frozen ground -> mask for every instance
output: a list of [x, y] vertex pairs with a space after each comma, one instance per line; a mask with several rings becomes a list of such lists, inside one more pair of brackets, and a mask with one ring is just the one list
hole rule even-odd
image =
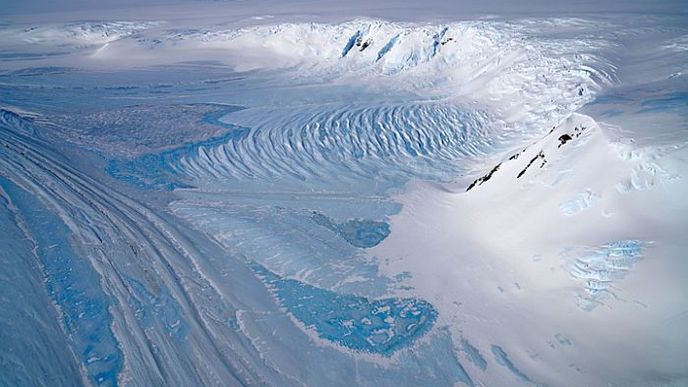
[[517, 5], [494, 2], [455, 4], [395, 2], [307, 3], [146, 1], [96, 5], [73, 0], [60, 7], [36, 0], [6, 7], [0, 21], [0, 386], [306, 385], [631, 386], [680, 386], [688, 384], [688, 263], [686, 259], [688, 220], [688, 17], [681, 3], [564, 3], [548, 8], [536, 1]]

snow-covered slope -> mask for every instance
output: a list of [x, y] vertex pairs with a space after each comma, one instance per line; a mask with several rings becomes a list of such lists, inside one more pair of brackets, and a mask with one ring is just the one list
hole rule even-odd
[[422, 185], [400, 198], [405, 210], [391, 222], [391, 235], [373, 253], [386, 258], [383, 271], [389, 275], [409, 271], [417, 293], [439, 306], [440, 323], [447, 323], [455, 336], [463, 337], [466, 360], [477, 350], [485, 356], [499, 347], [509, 354], [510, 362], [493, 368], [470, 367], [471, 375], [484, 375], [486, 385], [506, 385], [521, 381], [554, 385], [569, 385], [565, 380], [575, 380], [577, 385], [597, 385], [601, 379], [616, 385], [642, 385], [668, 382], [663, 377], [646, 375], [651, 368], [659, 375], [680, 368], [687, 353], [680, 337], [685, 337], [685, 315], [679, 312], [687, 306], [681, 295], [688, 266], [680, 253], [685, 247], [680, 236], [688, 226], [684, 196], [688, 194], [683, 163], [688, 155], [685, 146], [639, 149], [603, 129], [589, 117], [575, 113], [552, 128], [547, 135], [527, 146], [516, 150], [469, 183], [456, 185], [451, 193]]

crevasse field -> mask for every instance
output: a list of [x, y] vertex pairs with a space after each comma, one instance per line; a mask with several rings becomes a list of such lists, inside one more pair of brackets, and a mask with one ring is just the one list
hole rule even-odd
[[0, 386], [630, 386], [687, 386], [688, 374], [688, 7], [680, 2], [558, 3], [358, 1], [230, 1], [60, 2], [10, 0], [0, 8]]

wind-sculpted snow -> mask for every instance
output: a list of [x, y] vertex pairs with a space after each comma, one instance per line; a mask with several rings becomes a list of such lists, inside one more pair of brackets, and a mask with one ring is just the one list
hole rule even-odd
[[[332, 289], [344, 293], [370, 294], [377, 297], [383, 295], [394, 282], [376, 274], [376, 265], [367, 262], [361, 251], [389, 235], [386, 223], [372, 219], [381, 219], [399, 210], [390, 203], [386, 203], [379, 197], [359, 197], [334, 193], [310, 194], [258, 192], [248, 195], [225, 192], [199, 194], [189, 190], [181, 195], [183, 199], [173, 202], [170, 206], [175, 215], [188, 221], [203, 230], [228, 249], [246, 257], [253, 257], [254, 261], [268, 268], [272, 268], [288, 278], [296, 278], [325, 289]], [[327, 208], [327, 213], [317, 212], [330, 221], [332, 228], [324, 227], [313, 219], [313, 213]], [[346, 218], [360, 219], [352, 224], [344, 221], [335, 222], [333, 217], [341, 218], [343, 213]], [[355, 210], [345, 203], [355, 203]]]
[[[435, 104], [359, 107], [341, 106], [334, 109], [303, 110], [295, 113], [258, 111], [244, 113], [244, 117], [250, 114], [251, 128], [234, 126], [227, 135], [155, 154], [148, 154], [132, 160], [112, 161], [107, 171], [115, 177], [148, 188], [171, 188], [214, 184], [227, 184], [239, 180], [271, 182], [276, 179], [302, 185], [306, 182], [326, 182], [330, 186], [342, 185], [343, 182], [369, 178], [374, 173], [379, 184], [406, 177], [423, 176], [441, 179], [451, 177], [458, 168], [457, 160], [483, 154], [491, 149], [496, 139], [488, 137], [481, 125], [485, 118], [475, 113], [470, 114], [456, 108]], [[233, 120], [231, 112], [224, 120]]]
[[154, 188], [171, 190], [177, 188], [192, 187], [182, 182], [189, 179], [183, 172], [179, 172], [175, 167], [184, 157], [197, 154], [204, 154], [208, 148], [226, 145], [229, 141], [245, 136], [248, 130], [236, 127], [231, 133], [218, 138], [214, 138], [197, 143], [188, 145], [158, 154], [151, 154], [145, 155], [131, 161], [124, 161], [114, 160], [109, 163], [107, 170], [113, 177], [129, 182], [141, 188]]

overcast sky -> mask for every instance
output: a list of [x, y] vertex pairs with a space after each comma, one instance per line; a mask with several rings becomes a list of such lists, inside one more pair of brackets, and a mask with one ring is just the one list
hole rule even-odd
[[499, 15], [520, 14], [559, 15], [593, 13], [688, 13], [688, 0], [653, 1], [649, 0], [602, 1], [598, 0], [563, 0], [559, 1], [537, 0], [460, 0], [456, 1], [442, 0], [348, 0], [233, 0], [221, 1], [199, 0], [107, 0], [103, 1], [85, 0], [5, 0], [0, 8], [0, 21], [9, 22], [38, 17], [42, 20], [53, 17], [57, 20], [110, 19], [173, 19], [182, 15], [188, 15], [189, 5], [193, 5], [194, 16], [223, 16], [234, 18], [262, 13], [278, 16], [283, 15], [298, 14], [319, 16], [324, 18], [366, 16], [382, 17], [389, 19], [460, 19], [489, 14]]

